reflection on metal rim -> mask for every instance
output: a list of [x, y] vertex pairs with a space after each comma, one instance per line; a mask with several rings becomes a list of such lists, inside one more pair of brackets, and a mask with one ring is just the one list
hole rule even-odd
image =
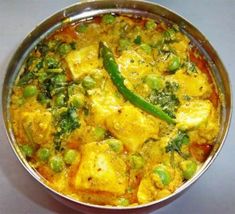
[[[186, 190], [191, 185], [205, 172], [217, 156], [223, 145], [229, 128], [232, 111], [232, 102], [231, 87], [228, 75], [224, 66], [215, 50], [203, 34], [199, 31], [189, 22], [180, 16], [163, 6], [145, 1], [133, 0], [102, 0], [94, 1], [90, 0], [75, 4], [55, 14], [37, 26], [25, 39], [17, 49], [9, 64], [6, 74], [4, 82], [2, 98], [2, 107], [6, 130], [10, 144], [19, 160], [26, 170], [39, 182], [45, 187], [58, 199], [63, 203], [74, 208], [86, 213], [94, 212], [99, 213], [145, 213], [161, 207], [167, 204], [173, 200]], [[154, 19], [161, 19], [164, 21], [178, 24], [183, 32], [187, 34], [192, 41], [199, 49], [209, 62], [214, 78], [219, 89], [224, 98], [224, 103], [221, 110], [221, 126], [219, 135], [217, 140], [218, 146], [214, 152], [208, 158], [198, 173], [169, 196], [160, 200], [146, 204], [133, 207], [113, 207], [97, 205], [80, 202], [54, 190], [48, 186], [46, 184], [41, 176], [34, 170], [30, 166], [20, 153], [14, 138], [10, 124], [10, 114], [8, 110], [12, 86], [21, 66], [29, 52], [34, 48], [36, 44], [52, 32], [64, 25], [71, 22], [84, 19], [101, 14], [110, 12], [140, 16], [150, 17]]]

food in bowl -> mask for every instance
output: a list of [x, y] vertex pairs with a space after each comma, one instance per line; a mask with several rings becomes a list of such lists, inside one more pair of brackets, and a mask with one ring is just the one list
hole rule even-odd
[[192, 178], [206, 160], [213, 148], [219, 131], [221, 99], [209, 67], [206, 61], [188, 37], [180, 30], [179, 26], [148, 18], [113, 14], [106, 14], [78, 22], [66, 24], [41, 41], [28, 55], [14, 84], [10, 105], [11, 123], [17, 143], [27, 161], [43, 178], [45, 183], [57, 191], [77, 200], [93, 204], [116, 206], [133, 206], [147, 203], [167, 197], [188, 180]]

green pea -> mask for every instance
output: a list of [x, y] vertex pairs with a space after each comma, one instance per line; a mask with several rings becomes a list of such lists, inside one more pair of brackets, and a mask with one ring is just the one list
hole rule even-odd
[[72, 49], [70, 45], [65, 43], [63, 43], [58, 47], [58, 51], [60, 55], [64, 55], [68, 54], [71, 50]]
[[180, 166], [183, 172], [183, 177], [188, 180], [189, 179], [194, 175], [197, 169], [197, 165], [195, 161], [187, 160], [182, 162], [181, 161]]
[[119, 42], [119, 46], [120, 50], [127, 50], [129, 48], [130, 44], [131, 44], [129, 40], [125, 39], [120, 39]]
[[122, 151], [123, 149], [123, 145], [121, 141], [116, 139], [109, 139], [105, 141], [113, 151], [118, 153]]
[[27, 144], [26, 144], [22, 146], [21, 149], [23, 153], [26, 157], [32, 157], [33, 153], [33, 147], [31, 145]]
[[64, 161], [66, 164], [71, 165], [75, 160], [78, 154], [78, 152], [77, 151], [73, 149], [70, 149], [66, 151], [64, 155]]
[[148, 20], [145, 24], [146, 29], [151, 30], [155, 29], [157, 25], [154, 20]]
[[171, 179], [169, 172], [168, 172], [164, 166], [160, 166], [156, 167], [153, 171], [153, 173], [159, 176], [163, 185], [168, 185], [170, 183]]
[[95, 87], [96, 86], [96, 82], [92, 77], [88, 76], [87, 76], [83, 79], [82, 84], [82, 86], [86, 89], [91, 89]]
[[180, 61], [179, 57], [175, 56], [173, 56], [170, 61], [169, 64], [168, 69], [170, 70], [168, 71], [175, 72], [180, 66]]
[[151, 46], [145, 43], [144, 43], [140, 45], [140, 48], [146, 52], [147, 54], [151, 54], [152, 50]]
[[105, 14], [102, 18], [102, 22], [106, 24], [111, 24], [115, 22], [116, 17], [114, 15], [110, 14]]
[[140, 45], [142, 41], [141, 36], [139, 35], [134, 39], [134, 43], [138, 45]]
[[65, 167], [64, 162], [62, 158], [63, 157], [56, 155], [58, 156], [54, 156], [50, 159], [49, 164], [50, 168], [55, 172], [57, 172], [57, 173], [62, 171], [64, 168]]
[[80, 93], [78, 94], [73, 95], [70, 97], [70, 101], [71, 105], [77, 108], [79, 108], [83, 107], [85, 103], [85, 99], [83, 94]]
[[57, 74], [59, 75], [54, 76], [52, 80], [52, 82], [56, 85], [64, 85], [66, 81], [67, 77], [66, 79], [66, 75], [62, 74]]
[[118, 199], [118, 206], [128, 206], [129, 204], [129, 200], [125, 198], [122, 197]]
[[132, 168], [136, 169], [140, 169], [144, 167], [144, 161], [143, 157], [139, 154], [134, 154], [130, 156], [130, 163]]
[[95, 139], [99, 141], [99, 140], [103, 140], [104, 139], [106, 134], [106, 130], [104, 128], [100, 127], [95, 127], [94, 131]]
[[50, 150], [47, 148], [40, 148], [37, 152], [37, 157], [42, 161], [47, 161], [49, 159], [51, 151], [50, 153]]
[[65, 105], [65, 95], [64, 94], [60, 94], [56, 96], [55, 101], [55, 105], [59, 107], [61, 107]]
[[144, 80], [144, 81], [149, 87], [149, 88], [153, 89], [158, 90], [162, 88], [163, 88], [163, 84], [162, 77], [161, 79], [158, 75], [154, 74], [150, 74], [146, 76]]
[[36, 95], [37, 94], [37, 90], [36, 86], [32, 85], [29, 85], [25, 87], [23, 91], [23, 96], [26, 98], [32, 97]]
[[75, 30], [79, 33], [85, 33], [87, 31], [88, 27], [88, 25], [84, 23], [82, 23], [76, 27]]

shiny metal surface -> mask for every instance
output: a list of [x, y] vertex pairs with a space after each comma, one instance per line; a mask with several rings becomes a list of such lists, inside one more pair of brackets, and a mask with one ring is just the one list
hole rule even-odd
[[[31, 175], [43, 185], [58, 199], [62, 202], [81, 211], [88, 213], [94, 212], [107, 213], [145, 213], [158, 208], [170, 202], [184, 191], [200, 177], [207, 169], [213, 161], [221, 149], [229, 127], [231, 116], [231, 90], [228, 75], [219, 57], [207, 39], [190, 23], [178, 15], [159, 5], [142, 1], [126, 1], [122, 0], [110, 1], [107, 0], [103, 1], [93, 1], [76, 4], [57, 13], [45, 21], [33, 30], [26, 38], [18, 48], [9, 65], [4, 83], [4, 88], [2, 98], [3, 112], [7, 133], [12, 147], [18, 158], [22, 164]], [[156, 19], [162, 19], [169, 22], [173, 22], [179, 25], [183, 31], [187, 34], [206, 57], [212, 69], [214, 77], [221, 92], [224, 96], [224, 103], [222, 110], [221, 130], [218, 139], [218, 147], [207, 160], [202, 168], [194, 177], [179, 188], [175, 193], [168, 197], [159, 201], [131, 208], [131, 207], [126, 208], [108, 207], [93, 205], [75, 201], [62, 194], [58, 193], [46, 186], [39, 174], [31, 168], [21, 155], [18, 149], [9, 122], [10, 116], [8, 111], [9, 101], [12, 85], [26, 56], [38, 42], [60, 26], [73, 21], [86, 18], [108, 12], [123, 13], [146, 16]]]

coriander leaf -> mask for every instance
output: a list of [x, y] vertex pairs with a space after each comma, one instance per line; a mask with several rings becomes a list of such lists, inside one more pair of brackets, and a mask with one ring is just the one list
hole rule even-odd
[[31, 72], [26, 72], [22, 74], [19, 80], [18, 85], [21, 86], [27, 85], [29, 82], [33, 80], [35, 75]]
[[80, 124], [79, 119], [77, 115], [76, 108], [72, 107], [69, 107], [67, 110], [62, 112], [58, 117], [59, 118], [54, 118], [57, 120], [56, 125], [57, 131], [54, 136], [54, 143], [56, 151], [61, 149], [61, 142], [65, 137], [77, 128], [81, 127], [80, 126]]
[[188, 155], [181, 152], [181, 149], [182, 145], [190, 143], [189, 142], [189, 135], [188, 137], [187, 133], [180, 131], [176, 137], [169, 141], [168, 145], [166, 146], [166, 150], [167, 154], [169, 152], [176, 152], [185, 159], [189, 158], [188, 157]]
[[180, 103], [178, 98], [175, 94], [175, 91], [177, 91], [179, 86], [178, 85], [177, 83], [173, 82], [167, 82], [166, 81], [165, 86], [162, 90], [153, 90], [150, 95], [149, 99], [151, 103], [155, 105], [159, 105], [162, 109], [164, 111], [170, 116], [173, 117], [175, 117], [175, 112], [177, 109]]

